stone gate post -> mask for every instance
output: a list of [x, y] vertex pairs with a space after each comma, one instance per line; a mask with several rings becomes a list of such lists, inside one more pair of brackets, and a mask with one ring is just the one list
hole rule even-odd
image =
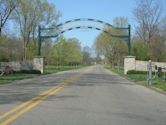
[[33, 69], [36, 70], [40, 71], [42, 75], [43, 73], [44, 75], [44, 57], [39, 56], [35, 56], [33, 59]]
[[135, 56], [125, 56], [124, 61], [124, 74], [128, 74], [126, 73], [130, 70], [135, 70], [136, 66], [135, 68], [136, 59], [135, 61]]

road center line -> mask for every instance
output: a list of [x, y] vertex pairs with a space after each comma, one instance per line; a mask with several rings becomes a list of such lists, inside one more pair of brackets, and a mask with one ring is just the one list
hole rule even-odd
[[[38, 96], [34, 97], [26, 102], [25, 102], [14, 108], [10, 110], [2, 115], [0, 115], [0, 120], [1, 120], [15, 112], [23, 108], [34, 101], [40, 98], [48, 93], [54, 89], [56, 88], [52, 88], [44, 92]], [[58, 87], [57, 85], [56, 87]]]
[[[82, 74], [79, 74], [75, 75], [71, 77], [70, 78], [65, 80], [52, 88], [44, 92], [38, 96], [35, 97], [26, 102], [23, 103], [7, 112], [0, 116], [0, 120], [4, 120], [5, 118], [7, 119], [0, 124], [1, 125], [7, 125], [11, 123], [12, 121], [16, 120], [19, 116], [23, 115], [23, 114], [36, 106], [42, 102], [50, 96], [54, 94], [60, 90], [66, 85], [72, 82], [73, 81], [78, 79]], [[8, 117], [10, 118], [7, 118]]]

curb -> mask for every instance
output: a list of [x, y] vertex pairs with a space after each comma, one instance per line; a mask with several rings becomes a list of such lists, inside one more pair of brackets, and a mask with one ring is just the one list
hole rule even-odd
[[150, 86], [152, 87], [148, 87], [151, 89], [159, 93], [166, 95], [166, 92], [158, 88], [154, 87]]
[[[147, 85], [143, 85], [139, 82], [141, 81], [136, 81], [132, 80], [129, 78], [124, 76], [124, 78], [125, 78], [130, 81], [134, 82], [136, 84], [144, 87], [152, 90], [162, 94], [166, 95], [166, 92], [163, 90], [152, 86], [148, 87]], [[122, 75], [122, 77], [123, 77], [123, 76]]]

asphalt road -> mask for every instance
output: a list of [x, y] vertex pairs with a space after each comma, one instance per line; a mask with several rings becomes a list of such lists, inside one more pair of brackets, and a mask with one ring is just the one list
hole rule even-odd
[[[15, 125], [166, 125], [166, 95], [161, 94], [147, 88], [135, 84], [105, 69], [101, 65], [91, 66], [91, 67], [54, 74], [43, 76], [30, 80], [25, 80], [17, 82], [13, 84], [0, 86], [0, 114], [1, 125], [8, 125], [6, 124]], [[41, 92], [42, 94], [38, 96]], [[35, 97], [35, 99], [31, 98]]]

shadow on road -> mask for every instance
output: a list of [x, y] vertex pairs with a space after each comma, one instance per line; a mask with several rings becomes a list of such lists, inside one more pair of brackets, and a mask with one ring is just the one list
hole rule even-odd
[[[65, 73], [63, 74], [53, 74], [41, 77], [41, 78], [34, 79], [27, 81], [23, 81], [18, 84], [13, 84], [0, 86], [0, 104], [8, 104], [22, 102], [28, 101], [30, 99], [36, 96], [40, 93], [47, 90], [52, 87], [66, 79], [71, 76], [77, 73]], [[72, 86], [80, 86], [85, 87], [83, 86], [88, 86], [90, 87], [95, 86], [112, 85], [112, 84], [116, 85], [120, 84], [127, 85], [135, 85], [123, 78], [115, 75], [112, 75], [104, 73], [100, 72], [102, 73], [90, 73], [84, 74], [81, 78], [77, 80], [72, 82], [73, 83], [69, 85]], [[52, 96], [55, 98], [59, 98], [63, 99], [67, 98], [72, 97], [74, 98], [74, 94], [73, 96]]]
[[30, 80], [25, 80], [19, 81], [13, 84], [11, 83], [12, 84], [1, 85], [0, 88], [0, 104], [10, 104], [14, 103], [23, 102], [27, 101], [45, 91], [58, 84], [64, 80], [65, 79], [75, 74], [76, 73], [63, 73], [65, 74], [60, 74], [52, 75], [54, 74], [44, 76]]
[[127, 85], [134, 85], [133, 83], [129, 81], [124, 78], [120, 77], [116, 75], [103, 74], [105, 73], [101, 74], [90, 73], [88, 74], [83, 75], [80, 79], [74, 82], [70, 85], [85, 86], [98, 86], [109, 85], [113, 84], [118, 85], [118, 84]]

